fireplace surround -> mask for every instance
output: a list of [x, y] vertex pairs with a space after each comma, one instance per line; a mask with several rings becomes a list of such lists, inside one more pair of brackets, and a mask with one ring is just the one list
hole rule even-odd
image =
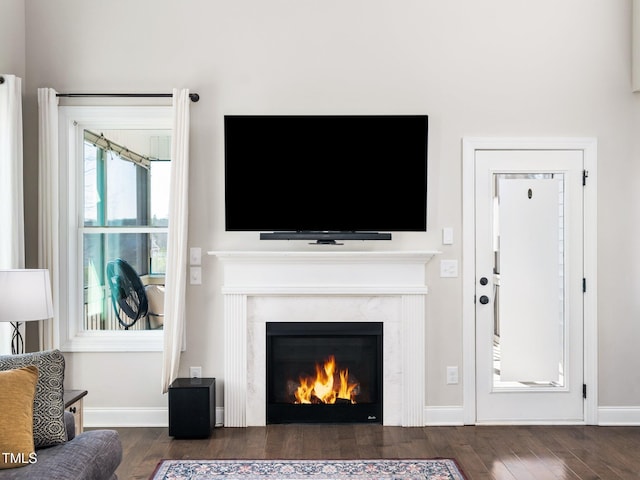
[[345, 251], [335, 252], [320, 251], [304, 252], [209, 252], [217, 258], [223, 269], [222, 291], [224, 302], [224, 376], [222, 380], [224, 397], [224, 425], [229, 427], [266, 426], [266, 323], [271, 322], [380, 322], [383, 327], [382, 357], [383, 425], [424, 426], [425, 388], [425, 305], [427, 290], [425, 279], [425, 266], [438, 251], [384, 251], [362, 252]]

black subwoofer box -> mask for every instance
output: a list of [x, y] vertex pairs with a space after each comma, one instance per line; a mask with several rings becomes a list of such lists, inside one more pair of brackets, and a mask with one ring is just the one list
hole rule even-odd
[[210, 436], [215, 424], [215, 378], [178, 378], [169, 386], [169, 435], [178, 438], [205, 438]]

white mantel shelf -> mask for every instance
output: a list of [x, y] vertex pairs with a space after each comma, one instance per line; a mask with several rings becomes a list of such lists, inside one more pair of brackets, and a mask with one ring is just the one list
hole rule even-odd
[[211, 251], [207, 254], [217, 257], [224, 266], [224, 285], [221, 293], [269, 294], [289, 293], [302, 294], [375, 294], [426, 293], [424, 265], [440, 252], [434, 251], [342, 251], [338, 252], [262, 251]]
[[424, 426], [425, 360], [425, 299], [427, 292], [425, 265], [440, 252], [430, 251], [209, 251], [220, 261], [224, 274], [223, 285], [225, 334], [224, 425], [235, 427], [265, 425], [265, 355], [264, 348], [265, 322], [272, 321], [382, 321], [384, 325], [383, 418], [385, 425]]
[[216, 256], [222, 260], [261, 262], [285, 261], [294, 262], [302, 261], [321, 262], [331, 261], [360, 262], [414, 262], [419, 261], [428, 262], [432, 257], [442, 252], [435, 251], [335, 251], [310, 251], [306, 252], [300, 251], [208, 251], [208, 255]]

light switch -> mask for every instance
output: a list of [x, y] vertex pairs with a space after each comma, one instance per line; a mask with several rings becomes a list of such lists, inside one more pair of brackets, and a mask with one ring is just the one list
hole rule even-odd
[[453, 243], [453, 228], [449, 227], [446, 227], [442, 229], [442, 244], [445, 245], [452, 245]]
[[200, 267], [192, 267], [194, 266], [190, 267], [190, 284], [193, 285], [201, 285], [202, 283], [202, 268]]
[[201, 257], [202, 251], [200, 247], [191, 247], [190, 250], [190, 257], [189, 255], [190, 262], [189, 260], [190, 265], [201, 265]]

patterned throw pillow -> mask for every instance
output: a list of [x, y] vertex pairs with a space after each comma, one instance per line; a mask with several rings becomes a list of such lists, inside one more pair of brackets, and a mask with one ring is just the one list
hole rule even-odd
[[33, 435], [36, 448], [64, 443], [67, 438], [64, 420], [63, 382], [64, 378], [65, 362], [63, 355], [59, 350], [50, 350], [41, 352], [13, 355], [0, 356], [0, 370], [8, 370], [31, 366], [37, 366], [39, 374], [35, 392], [33, 422]]

